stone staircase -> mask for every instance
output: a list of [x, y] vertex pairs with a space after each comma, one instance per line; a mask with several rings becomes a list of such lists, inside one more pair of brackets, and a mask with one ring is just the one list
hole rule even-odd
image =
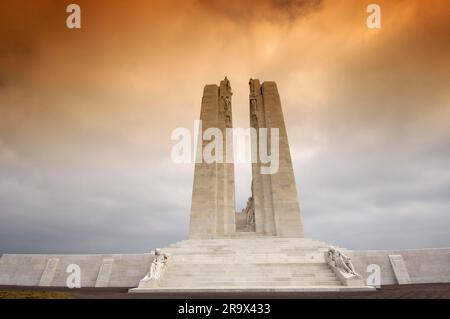
[[234, 238], [191, 240], [180, 241], [162, 250], [170, 254], [168, 265], [156, 289], [219, 289], [263, 289], [321, 287], [344, 287], [334, 273], [325, 262], [324, 253], [331, 246], [324, 242], [305, 238], [253, 237], [243, 238]]

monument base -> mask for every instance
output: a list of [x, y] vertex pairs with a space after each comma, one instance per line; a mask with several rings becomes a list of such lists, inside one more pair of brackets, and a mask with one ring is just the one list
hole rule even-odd
[[376, 287], [366, 286], [357, 287], [347, 286], [343, 286], [339, 287], [335, 286], [309, 286], [307, 287], [279, 287], [269, 288], [265, 287], [239, 288], [220, 287], [212, 288], [141, 288], [135, 288], [129, 289], [128, 293], [151, 293], [155, 294], [160, 293], [231, 293], [278, 293], [301, 292], [345, 292], [368, 291], [375, 291]]
[[[129, 289], [138, 286], [140, 282], [147, 274], [154, 259], [154, 255], [147, 253], [141, 254], [119, 254], [75, 255], [60, 254], [54, 255], [18, 254], [3, 254], [0, 258], [0, 286], [34, 287], [38, 286], [55, 287], [67, 287], [67, 280], [71, 273], [66, 272], [69, 266], [75, 264], [81, 268], [81, 288], [103, 287], [116, 288], [120, 287]], [[345, 254], [350, 257], [357, 273], [361, 275], [364, 282], [373, 279], [373, 266], [379, 266], [380, 272], [381, 286], [402, 284], [406, 282], [413, 284], [423, 284], [450, 283], [450, 248], [429, 248], [427, 249], [395, 250], [344, 250]], [[59, 260], [57, 264], [49, 262], [55, 258]], [[251, 239], [251, 234], [246, 234], [246, 239]]]
[[169, 261], [165, 267], [163, 276], [149, 287], [147, 282], [142, 281], [138, 287], [128, 290], [133, 293], [140, 292], [150, 293], [155, 292], [208, 292], [235, 292], [314, 291], [333, 291], [366, 290], [375, 288], [365, 286], [362, 279], [358, 285], [347, 286], [347, 283], [339, 278], [325, 260], [325, 254], [331, 246], [325, 242], [303, 238], [255, 237], [246, 236], [245, 238], [194, 239], [182, 241], [172, 245], [162, 250], [170, 255]]

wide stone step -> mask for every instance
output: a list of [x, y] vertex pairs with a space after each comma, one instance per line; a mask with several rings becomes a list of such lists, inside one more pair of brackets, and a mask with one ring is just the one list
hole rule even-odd
[[233, 272], [216, 274], [212, 273], [189, 273], [167, 272], [162, 279], [166, 280], [173, 278], [185, 278], [187, 279], [192, 278], [197, 280], [203, 279], [210, 280], [214, 280], [218, 278], [226, 278], [227, 280], [233, 278], [264, 278], [271, 279], [276, 278], [299, 279], [308, 279], [325, 278], [338, 279], [333, 272], [328, 273], [324, 272], [325, 273], [295, 273], [277, 272], [257, 274], [249, 274], [238, 272]]
[[229, 287], [233, 288], [258, 287], [281, 287], [342, 286], [341, 283], [325, 262], [324, 253], [331, 247], [327, 243], [310, 239], [265, 237], [259, 238], [248, 237], [244, 238], [232, 238], [200, 240], [187, 240], [176, 243], [163, 250], [170, 255], [168, 265], [159, 283], [160, 288], [198, 288]]
[[255, 276], [262, 275], [266, 276], [285, 275], [283, 276], [292, 275], [290, 276], [299, 275], [297, 276], [304, 275], [304, 276], [308, 275], [335, 274], [330, 270], [293, 270], [286, 269], [278, 270], [259, 270], [253, 271], [233, 270], [229, 270], [225, 271], [221, 270], [207, 270], [203, 269], [195, 270], [177, 270], [169, 269], [165, 271], [165, 275], [174, 274], [186, 275], [199, 276], [212, 276], [225, 275], [229, 276], [242, 274], [245, 275], [251, 272]]
[[284, 258], [288, 257], [301, 258], [315, 258], [324, 257], [324, 252], [310, 252], [306, 253], [290, 252], [285, 252], [277, 254], [259, 253], [249, 253], [249, 254], [234, 252], [228, 252], [224, 253], [220, 252], [214, 253], [171, 253], [170, 251], [166, 251], [170, 254], [170, 259], [177, 258], [230, 258], [251, 258], [269, 258], [272, 260], [278, 260], [276, 258]]
[[188, 249], [174, 248], [163, 250], [172, 255], [228, 255], [232, 254], [243, 255], [271, 255], [275, 256], [280, 255], [295, 255], [297, 256], [313, 254], [318, 254], [323, 255], [328, 249], [272, 249], [274, 250], [260, 248], [251, 250], [227, 249], [220, 249], [215, 250], [211, 249]]
[[324, 252], [316, 250], [301, 251], [297, 250], [293, 250], [279, 251], [276, 253], [271, 253], [267, 251], [253, 251], [249, 252], [239, 251], [225, 251], [227, 250], [219, 251], [202, 251], [170, 250], [166, 250], [167, 253], [171, 254], [171, 257], [184, 256], [192, 256], [219, 257], [225, 257], [234, 256], [243, 257], [247, 256], [262, 257], [268, 257], [272, 256], [276, 258], [277, 257], [291, 256], [304, 257], [314, 255], [320, 256], [324, 256]]
[[[261, 264], [265, 264], [271, 260], [269, 259], [218, 259], [220, 258], [204, 260], [199, 259], [179, 258], [176, 262], [180, 264], [193, 265], [201, 263], [205, 265], [205, 266], [218, 264], [231, 265], [239, 264], [239, 261], [243, 263], [248, 263], [252, 262], [255, 265]], [[315, 259], [293, 258], [288, 258], [284, 259], [280, 259], [280, 263], [288, 264], [296, 264], [300, 263], [309, 264], [315, 264], [318, 262], [322, 262], [325, 260], [320, 258]]]
[[247, 275], [236, 273], [225, 274], [217, 275], [207, 275], [185, 274], [175, 274], [166, 274], [164, 280], [175, 279], [186, 279], [193, 278], [196, 280], [217, 280], [221, 278], [226, 279], [234, 278], [251, 279], [272, 279], [276, 278], [297, 279], [337, 279], [337, 277], [332, 274], [320, 274], [314, 275], [298, 274], [294, 275], [290, 274], [288, 275], [280, 273], [268, 274], [257, 276], [259, 275]]
[[[179, 270], [181, 271], [173, 270], [166, 270], [165, 274], [177, 273], [178, 274], [187, 274], [198, 275], [198, 274], [207, 276], [208, 275], [218, 275], [222, 274], [226, 275], [237, 274], [246, 274], [250, 271], [237, 270], [219, 271], [210, 271], [202, 269], [197, 271], [191, 270]], [[328, 273], [333, 274], [333, 272], [324, 270], [310, 271], [292, 271], [282, 269], [284, 270], [258, 271], [261, 275], [265, 275], [267, 276], [276, 274], [293, 275], [313, 275], [326, 274]]]
[[245, 267], [250, 269], [255, 267], [258, 268], [266, 267], [267, 268], [279, 266], [290, 268], [301, 268], [299, 267], [308, 268], [326, 268], [329, 266], [324, 262], [316, 262], [306, 263], [302, 262], [296, 263], [288, 263], [276, 261], [275, 263], [272, 259], [268, 259], [265, 263], [247, 262], [246, 263], [237, 261], [238, 262], [220, 263], [214, 263], [206, 264], [202, 262], [197, 263], [177, 262], [173, 261], [168, 263], [168, 267], [193, 267], [196, 265], [200, 267]]
[[284, 264], [273, 263], [269, 264], [235, 264], [231, 265], [219, 264], [213, 264], [209, 265], [201, 264], [173, 264], [168, 267], [162, 279], [167, 282], [177, 283], [181, 281], [187, 281], [191, 283], [199, 282], [236, 281], [234, 280], [245, 281], [285, 281], [289, 282], [298, 281], [306, 282], [313, 281], [331, 281], [335, 283], [339, 283], [335, 275], [326, 264], [322, 263], [316, 264]]
[[329, 269], [328, 265], [324, 263], [307, 263], [309, 264], [301, 263], [238, 263], [234, 263], [226, 264], [220, 263], [202, 264], [204, 263], [198, 264], [194, 263], [190, 264], [186, 263], [173, 263], [168, 265], [167, 269], [185, 269], [194, 270], [198, 269], [225, 270], [233, 269], [248, 270], [259, 270], [282, 269], [305, 270], [312, 270]]
[[248, 250], [234, 249], [193, 249], [175, 248], [167, 249], [164, 251], [169, 253], [186, 254], [225, 254], [229, 253], [246, 255], [249, 254], [276, 254], [295, 253], [299, 254], [316, 253], [323, 253], [327, 251], [327, 249], [319, 249], [321, 248], [313, 249], [272, 249], [274, 250], [257, 248]]
[[285, 272], [281, 271], [263, 272], [260, 274], [249, 274], [244, 272], [238, 271], [221, 272], [216, 274], [213, 272], [191, 272], [187, 271], [183, 272], [167, 271], [164, 276], [168, 277], [173, 276], [179, 276], [206, 277], [212, 277], [216, 276], [228, 277], [239, 276], [246, 277], [308, 277], [327, 276], [334, 277], [334, 273], [330, 272], [320, 272], [314, 273], [310, 272], [306, 273], [296, 272]]
[[323, 250], [327, 250], [330, 248], [326, 246], [320, 246], [306, 245], [302, 246], [294, 245], [270, 245], [263, 243], [254, 245], [248, 245], [240, 247], [235, 245], [231, 246], [226, 245], [208, 246], [175, 246], [165, 247], [168, 249], [175, 249], [198, 250], [223, 250], [244, 251], [248, 251], [263, 250], [268, 251], [277, 252], [278, 249], [283, 250], [316, 250], [318, 249]]
[[302, 277], [294, 276], [290, 277], [274, 276], [252, 276], [248, 277], [242, 276], [215, 276], [217, 277], [209, 276], [203, 277], [181, 276], [169, 276], [161, 281], [166, 282], [170, 282], [174, 283], [185, 282], [217, 282], [228, 281], [232, 282], [237, 281], [243, 281], [247, 282], [258, 281], [278, 281], [299, 282], [322, 281], [328, 281], [339, 282], [336, 277], [330, 276], [320, 276]]
[[245, 254], [256, 253], [273, 253], [273, 254], [289, 252], [324, 252], [328, 250], [328, 248], [310, 248], [312, 247], [304, 248], [291, 248], [293, 247], [282, 248], [278, 247], [274, 248], [268, 248], [258, 247], [246, 249], [239, 249], [238, 247], [228, 248], [191, 248], [169, 248], [165, 250], [168, 252], [172, 251], [181, 253], [186, 252], [186, 253], [191, 252], [197, 252], [201, 253], [210, 252], [214, 253], [229, 252], [233, 252]]
[[243, 255], [270, 255], [274, 256], [281, 255], [294, 255], [299, 256], [303, 255], [316, 254], [324, 255], [327, 249], [272, 249], [274, 250], [264, 249], [243, 250], [235, 249], [222, 249], [218, 250], [206, 249], [183, 249], [178, 248], [174, 249], [169, 249], [163, 250], [172, 255], [228, 255], [232, 254]]
[[321, 286], [342, 286], [338, 281], [238, 281], [234, 282], [226, 281], [221, 282], [217, 281], [213, 282], [202, 282], [198, 283], [194, 282], [180, 282], [175, 284], [163, 282], [159, 283], [159, 287], [170, 287], [174, 288], [185, 287], [191, 288], [206, 287], [265, 287], [282, 287], [286, 286], [293, 287]]
[[277, 269], [259, 269], [256, 271], [252, 271], [248, 269], [240, 268], [222, 270], [224, 269], [191, 269], [184, 268], [180, 269], [167, 269], [165, 274], [170, 274], [174, 273], [179, 274], [202, 274], [206, 275], [235, 274], [256, 275], [271, 275], [276, 274], [295, 275], [309, 275], [330, 274], [334, 274], [331, 270], [323, 269], [304, 269], [306, 270], [298, 269], [300, 270], [283, 268]]
[[276, 277], [297, 278], [308, 278], [327, 277], [336, 278], [334, 272], [318, 272], [314, 273], [310, 272], [297, 272], [275, 271], [269, 272], [251, 273], [238, 271], [222, 272], [218, 273], [210, 272], [200, 272], [178, 271], [168, 271], [164, 273], [164, 278], [175, 277], [180, 276], [187, 277], [185, 276], [200, 278], [225, 277], [223, 278], [240, 277], [251, 278], [258, 277], [268, 277], [272, 278]]
[[[179, 245], [166, 247], [170, 249], [176, 248], [181, 249], [216, 249], [214, 250], [222, 249], [245, 250], [264, 249], [268, 251], [272, 249], [328, 249], [328, 246], [312, 245], [293, 245], [289, 244], [283, 245], [276, 245], [267, 243], [260, 243], [252, 245], [220, 245]], [[260, 246], [265, 245], [267, 246]]]
[[307, 247], [316, 248], [320, 248], [318, 247], [326, 248], [330, 246], [325, 244], [309, 243], [283, 243], [261, 242], [254, 242], [250, 243], [238, 243], [240, 244], [232, 243], [217, 243], [193, 244], [189, 243], [183, 244], [174, 244], [167, 247], [188, 247], [192, 248], [207, 247], [215, 248], [216, 247], [240, 247], [244, 249], [249, 248], [258, 247], [262, 247], [259, 245], [264, 244], [268, 245], [272, 247], [288, 247], [309, 248]]
[[274, 245], [279, 244], [287, 244], [310, 245], [323, 245], [330, 246], [326, 242], [320, 241], [309, 240], [287, 239], [280, 240], [266, 239], [245, 239], [240, 239], [218, 240], [188, 240], [174, 243], [170, 245], [179, 245], [188, 244], [192, 246], [195, 245], [219, 245], [223, 244], [244, 245], [250, 245], [256, 243], [269, 243]]
[[222, 278], [227, 280], [231, 278], [254, 279], [273, 279], [280, 278], [293, 279], [291, 280], [298, 279], [336, 279], [336, 275], [335, 277], [334, 274], [319, 274], [315, 275], [297, 274], [292, 274], [288, 275], [280, 273], [269, 274], [261, 275], [247, 275], [235, 273], [216, 275], [210, 274], [212, 275], [188, 274], [189, 273], [181, 274], [172, 274], [166, 274], [164, 280], [179, 279], [184, 279], [195, 278], [195, 280], [218, 280]]
[[201, 271], [197, 272], [189, 271], [168, 271], [163, 275], [168, 278], [175, 276], [188, 276], [200, 278], [223, 277], [233, 277], [238, 276], [251, 278], [252, 277], [316, 277], [325, 276], [334, 278], [335, 277], [334, 273], [330, 272], [294, 272], [278, 271], [266, 272], [262, 272], [259, 274], [250, 274], [245, 272], [239, 271], [220, 272], [220, 273]]
[[268, 243], [271, 245], [287, 245], [310, 246], [325, 246], [329, 247], [330, 245], [325, 242], [312, 240], [292, 239], [247, 239], [225, 239], [203, 240], [188, 240], [175, 243], [169, 246], [184, 246], [182, 245], [197, 246], [205, 245], [210, 246], [225, 245], [244, 246], [250, 246], [263, 243]]
[[246, 264], [232, 263], [228, 264], [222, 263], [200, 264], [192, 263], [193, 264], [185, 263], [175, 263], [168, 266], [167, 269], [186, 269], [193, 270], [197, 269], [208, 270], [222, 270], [224, 271], [233, 269], [237, 269], [250, 271], [263, 270], [277, 269], [294, 270], [306, 270], [317, 271], [323, 269], [328, 269], [328, 266], [325, 264], [309, 263], [310, 264], [302, 263], [303, 264], [295, 263], [287, 263], [275, 264], [259, 263]]

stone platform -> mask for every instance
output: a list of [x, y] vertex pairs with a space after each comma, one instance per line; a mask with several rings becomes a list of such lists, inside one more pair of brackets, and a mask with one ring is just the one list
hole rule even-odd
[[[109, 254], [87, 255], [67, 255], [57, 254], [47, 255], [25, 254], [4, 254], [0, 256], [0, 286], [35, 287], [39, 286], [56, 287], [66, 287], [66, 280], [69, 274], [66, 270], [68, 265], [73, 264], [79, 265], [81, 269], [81, 288], [105, 287], [114, 288], [122, 287], [127, 290], [132, 287], [137, 287], [148, 271], [154, 259], [153, 255], [148, 253], [144, 254]], [[450, 283], [450, 248], [430, 248], [428, 249], [398, 250], [342, 250], [351, 258], [357, 272], [366, 280], [371, 273], [367, 271], [369, 265], [380, 265], [381, 285], [399, 285], [389, 256], [393, 255], [402, 256], [412, 284]], [[50, 261], [56, 258], [60, 260], [54, 268], [53, 277], [50, 281], [48, 276], [51, 265]], [[112, 265], [111, 272], [106, 272], [108, 263]]]
[[330, 245], [324, 242], [305, 238], [249, 237], [245, 238], [236, 238], [185, 240], [171, 245], [162, 251], [170, 255], [163, 274], [156, 284], [152, 282], [151, 286], [142, 280], [138, 288], [130, 289], [130, 292], [164, 292], [187, 291], [191, 292], [200, 291], [205, 292], [226, 291], [230, 292], [243, 291], [261, 292], [280, 291], [323, 291], [364, 290], [373, 288], [360, 285], [349, 287], [344, 285], [325, 261], [324, 255], [328, 250]]
[[158, 294], [187, 293], [197, 294], [202, 293], [228, 293], [232, 294], [239, 293], [253, 293], [257, 294], [262, 293], [289, 293], [312, 292], [347, 292], [370, 291], [376, 290], [376, 287], [364, 286], [359, 287], [343, 286], [315, 286], [293, 287], [287, 286], [285, 287], [282, 286], [278, 287], [269, 288], [265, 287], [253, 287], [249, 288], [247, 287], [233, 288], [227, 287], [205, 288], [134, 288], [127, 291], [131, 293]]

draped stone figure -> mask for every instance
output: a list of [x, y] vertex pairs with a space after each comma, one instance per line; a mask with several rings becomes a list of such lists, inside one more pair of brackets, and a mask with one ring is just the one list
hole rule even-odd
[[326, 257], [326, 260], [330, 267], [335, 268], [342, 272], [343, 274], [347, 276], [351, 276], [360, 277], [360, 276], [356, 271], [351, 261], [351, 258], [347, 256], [336, 248], [333, 247], [328, 250]]
[[155, 257], [152, 263], [151, 262], [150, 270], [147, 274], [141, 281], [139, 285], [141, 287], [152, 287], [157, 286], [157, 282], [161, 278], [166, 267], [169, 259], [169, 254], [164, 252], [160, 249], [155, 249]]

